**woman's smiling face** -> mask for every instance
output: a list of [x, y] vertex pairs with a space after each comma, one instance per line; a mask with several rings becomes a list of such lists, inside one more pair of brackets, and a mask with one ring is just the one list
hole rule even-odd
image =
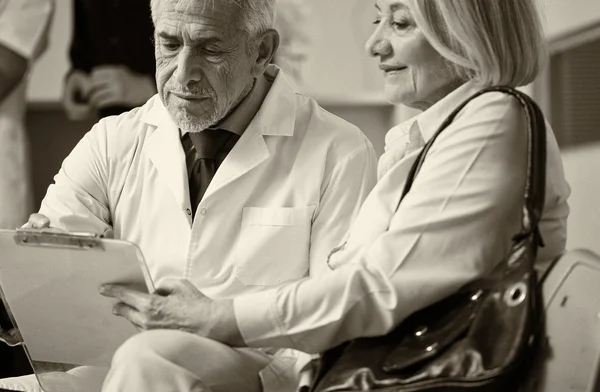
[[419, 109], [425, 110], [457, 87], [461, 83], [452, 71], [451, 65], [432, 47], [416, 24], [412, 13], [410, 0], [377, 0], [376, 5], [377, 11], [376, 28], [366, 44], [366, 50], [372, 57], [379, 57], [379, 67], [384, 72], [386, 97], [391, 103], [400, 104]]

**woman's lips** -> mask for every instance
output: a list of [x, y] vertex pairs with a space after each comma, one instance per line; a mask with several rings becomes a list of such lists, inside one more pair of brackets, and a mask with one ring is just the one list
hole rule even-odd
[[398, 68], [386, 70], [384, 71], [386, 75], [394, 75], [400, 73], [408, 68], [406, 67], [401, 67], [403, 68]]
[[392, 74], [400, 72], [408, 68], [405, 66], [399, 66], [385, 65], [383, 64], [378, 67], [386, 74]]

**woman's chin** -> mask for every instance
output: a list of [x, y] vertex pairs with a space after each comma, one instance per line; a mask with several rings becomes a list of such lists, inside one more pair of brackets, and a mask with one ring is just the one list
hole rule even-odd
[[411, 93], [397, 86], [394, 86], [386, 85], [384, 95], [387, 101], [395, 105], [406, 105], [412, 101], [410, 99], [412, 95]]

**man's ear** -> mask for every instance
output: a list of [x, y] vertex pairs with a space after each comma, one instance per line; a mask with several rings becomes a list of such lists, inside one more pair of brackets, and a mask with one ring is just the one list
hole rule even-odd
[[280, 39], [279, 34], [275, 29], [268, 29], [257, 41], [257, 52], [252, 71], [254, 78], [258, 77], [262, 75], [267, 67], [271, 62], [279, 46]]

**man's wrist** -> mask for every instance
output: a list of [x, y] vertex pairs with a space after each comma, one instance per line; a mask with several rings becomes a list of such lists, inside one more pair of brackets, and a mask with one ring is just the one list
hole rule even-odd
[[215, 318], [216, 322], [211, 332], [211, 336], [208, 337], [234, 347], [242, 347], [246, 346], [245, 342], [242, 336], [237, 323], [234, 310], [233, 299], [228, 299], [226, 300], [217, 300], [212, 303], [212, 316]]

